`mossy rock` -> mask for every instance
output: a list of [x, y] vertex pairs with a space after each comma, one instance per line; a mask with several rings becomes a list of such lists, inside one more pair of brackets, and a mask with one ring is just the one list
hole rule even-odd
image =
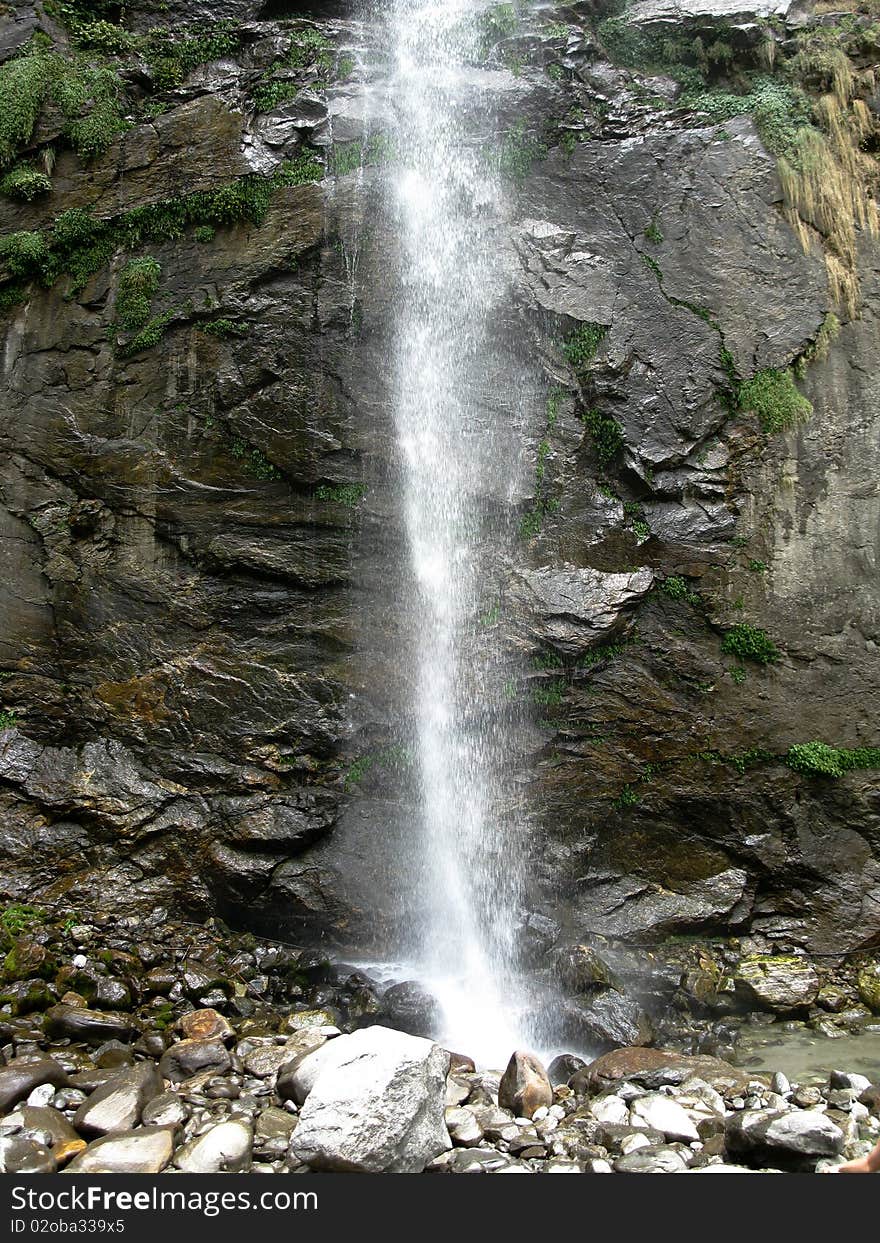
[[859, 995], [864, 1004], [874, 1013], [880, 1013], [880, 960], [874, 959], [862, 965], [857, 975], [857, 986]]
[[46, 1010], [57, 1001], [57, 996], [44, 979], [32, 978], [13, 982], [0, 988], [0, 1005], [10, 1007], [12, 1015], [16, 1017]]
[[9, 982], [37, 977], [50, 980], [55, 972], [55, 964], [45, 947], [26, 938], [17, 938], [3, 961], [2, 976], [3, 980]]
[[791, 955], [754, 955], [742, 960], [736, 968], [735, 979], [738, 991], [744, 993], [749, 1000], [774, 1013], [784, 1013], [805, 1008], [815, 1002], [820, 986], [820, 979], [813, 964], [807, 959]]

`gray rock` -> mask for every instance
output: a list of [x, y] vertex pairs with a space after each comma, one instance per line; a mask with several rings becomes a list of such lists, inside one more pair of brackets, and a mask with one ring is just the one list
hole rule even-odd
[[548, 1077], [553, 1087], [567, 1085], [572, 1075], [586, 1066], [586, 1062], [581, 1058], [571, 1054], [560, 1054], [552, 1060], [547, 1069]]
[[759, 1004], [777, 1013], [786, 1013], [793, 1010], [806, 1008], [816, 1000], [820, 986], [820, 980], [816, 969], [808, 959], [791, 956], [776, 956], [762, 955], [744, 959], [737, 966], [735, 976], [737, 982], [751, 998]]
[[250, 1074], [258, 1078], [267, 1078], [277, 1073], [281, 1066], [290, 1060], [289, 1052], [284, 1046], [272, 1045], [263, 1045], [253, 1050], [244, 1057], [244, 1069]]
[[182, 1125], [189, 1115], [188, 1109], [176, 1094], [172, 1092], [165, 1092], [156, 1096], [144, 1105], [142, 1112], [142, 1122], [146, 1125], [154, 1126], [175, 1127]]
[[454, 1145], [466, 1147], [476, 1147], [484, 1140], [484, 1132], [478, 1121], [473, 1109], [463, 1108], [447, 1108], [445, 1112], [445, 1122]]
[[390, 987], [382, 996], [382, 1011], [387, 1017], [389, 1025], [396, 1030], [431, 1039], [437, 1032], [441, 1017], [439, 1006], [435, 998], [416, 982], [406, 981]]
[[93, 1141], [88, 1148], [73, 1160], [67, 1168], [72, 1172], [98, 1174], [105, 1173], [159, 1173], [170, 1161], [173, 1150], [173, 1129], [161, 1127], [142, 1127], [126, 1133], [119, 1133]]
[[[380, 1027], [371, 1027], [338, 1038], [309, 1057], [301, 1070], [311, 1061], [319, 1061], [291, 1146], [298, 1159], [315, 1169], [373, 1172], [419, 1172], [451, 1143], [443, 1120], [445, 1080], [450, 1055], [429, 1041]], [[325, 1051], [333, 1050], [331, 1062]]]
[[75, 1041], [82, 1041], [95, 1045], [101, 1045], [110, 1040], [128, 1041], [134, 1030], [130, 1017], [124, 1014], [107, 1011], [97, 1011], [82, 1007], [59, 1004], [46, 1011], [45, 1026], [46, 1034], [54, 1039], [67, 1037]]
[[622, 1156], [616, 1159], [613, 1164], [614, 1171], [620, 1173], [683, 1173], [687, 1168], [687, 1162], [677, 1149], [661, 1146], [650, 1146]]
[[602, 1051], [616, 1048], [648, 1045], [653, 1039], [653, 1029], [649, 1019], [636, 1000], [618, 993], [615, 989], [607, 989], [577, 1005], [570, 1003], [565, 1009], [571, 1035]]
[[347, 1046], [339, 1047], [339, 1038], [329, 1041], [317, 1032], [309, 1035], [309, 1040], [301, 1042], [304, 1046], [279, 1069], [275, 1088], [282, 1100], [292, 1100], [298, 1105], [302, 1105], [311, 1089], [318, 1075], [324, 1067], [331, 1067], [348, 1057]]
[[74, 1124], [78, 1131], [87, 1136], [98, 1136], [132, 1130], [141, 1119], [142, 1110], [147, 1103], [162, 1092], [162, 1078], [156, 1066], [150, 1062], [143, 1062], [135, 1066], [118, 1072], [106, 1083], [97, 1089], [76, 1112]]
[[585, 945], [571, 945], [560, 948], [553, 957], [554, 969], [560, 981], [566, 989], [574, 993], [582, 993], [606, 987], [621, 989], [620, 981], [611, 969], [594, 949]]
[[185, 1145], [174, 1154], [174, 1166], [185, 1172], [194, 1173], [243, 1172], [250, 1167], [253, 1138], [252, 1126], [239, 1119], [232, 1119], [214, 1126]]
[[0, 1069], [0, 1113], [4, 1113], [20, 1101], [25, 1100], [36, 1087], [45, 1084], [58, 1088], [67, 1086], [69, 1081], [67, 1075], [59, 1064], [51, 1058], [40, 1058], [30, 1061], [15, 1059]]
[[46, 1145], [23, 1136], [0, 1136], [0, 1172], [7, 1174], [51, 1174], [57, 1171], [57, 1162], [51, 1151]]
[[172, 1082], [179, 1082], [203, 1071], [210, 1070], [221, 1072], [227, 1070], [231, 1065], [231, 1057], [222, 1039], [214, 1038], [206, 1040], [182, 1040], [171, 1046], [163, 1054], [159, 1063], [159, 1071], [162, 1076]]
[[788, 1112], [767, 1113], [760, 1110], [747, 1110], [730, 1115], [725, 1124], [725, 1141], [729, 1153], [744, 1156], [748, 1162], [782, 1158], [812, 1160], [822, 1157], [833, 1157], [842, 1152], [845, 1140], [844, 1133], [826, 1114], [813, 1110], [795, 1110]]
[[659, 1093], [650, 1093], [633, 1100], [631, 1107], [631, 1114], [634, 1125], [642, 1125], [662, 1133], [667, 1140], [675, 1140], [689, 1143], [700, 1138], [696, 1125], [682, 1106], [669, 1096]]

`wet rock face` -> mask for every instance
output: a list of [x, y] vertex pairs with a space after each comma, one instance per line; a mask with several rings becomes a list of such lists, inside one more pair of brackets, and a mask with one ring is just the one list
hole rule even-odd
[[[538, 968], [555, 944], [577, 944], [597, 934], [642, 942], [705, 929], [753, 935], [757, 953], [793, 946], [832, 954], [875, 943], [880, 931], [876, 788], [869, 773], [851, 772], [837, 782], [795, 773], [779, 761], [791, 744], [817, 738], [848, 746], [875, 744], [870, 705], [880, 690], [874, 648], [880, 597], [867, 569], [877, 557], [875, 258], [861, 236], [863, 310], [802, 381], [816, 417], [775, 439], [719, 400], [732, 378], [787, 365], [811, 343], [832, 305], [819, 253], [805, 254], [785, 217], [775, 165], [746, 116], [718, 128], [645, 106], [602, 54], [595, 30], [565, 13], [564, 82], [543, 70], [564, 47], [544, 30], [526, 30], [532, 53], [517, 76], [498, 62], [474, 72], [492, 96], [479, 115], [487, 151], [521, 118], [544, 135], [578, 112], [571, 150], [554, 140], [509, 195], [509, 226], [497, 256], [516, 287], [473, 417], [502, 421], [523, 444], [523, 478], [487, 481], [478, 502], [494, 509], [509, 496], [540, 519], [496, 566], [486, 628], [520, 673], [508, 714], [535, 854], [524, 949]], [[146, 911], [157, 906], [337, 943], [383, 946], [406, 913], [406, 868], [414, 811], [404, 692], [410, 663], [394, 619], [407, 582], [386, 380], [398, 283], [396, 229], [375, 167], [275, 191], [265, 216], [145, 245], [162, 269], [154, 310], [171, 316], [153, 348], [128, 355], [116, 326], [121, 272], [130, 255], [117, 250], [69, 301], [61, 283], [4, 312], [0, 569], [0, 853], [11, 896]], [[254, 117], [252, 87], [288, 47], [281, 6], [249, 0], [183, 5], [129, 5], [132, 29], [197, 26], [223, 17], [241, 28], [240, 50], [172, 87], [90, 166], [60, 147], [52, 192], [29, 203], [0, 200], [0, 231], [45, 228], [66, 209], [91, 207], [100, 219], [226, 183], [362, 136], [361, 78], [303, 83], [297, 97]], [[796, 6], [644, 0], [628, 16], [651, 33], [682, 24], [690, 37], [731, 26], [735, 48], [749, 48], [758, 19], [801, 20]], [[340, 59], [383, 38], [332, 0], [310, 10]], [[721, 654], [721, 633], [741, 621], [768, 630], [782, 656], [767, 668]], [[78, 1007], [104, 1019], [58, 1012], [57, 1023], [106, 1040], [118, 1005], [97, 982]], [[0, 15], [0, 60], [21, 47], [42, 18], [26, 3]], [[54, 1002], [35, 973], [16, 981], [7, 1003], [23, 1016]], [[586, 364], [570, 366], [559, 344], [584, 323], [602, 331]], [[380, 56], [371, 70], [370, 125], [387, 130], [390, 109]], [[511, 395], [511, 342], [530, 370], [530, 387]], [[630, 1040], [646, 1036], [640, 1017], [603, 1016]], [[672, 98], [673, 84], [653, 77], [652, 98]], [[761, 1005], [788, 1005], [752, 986]]]

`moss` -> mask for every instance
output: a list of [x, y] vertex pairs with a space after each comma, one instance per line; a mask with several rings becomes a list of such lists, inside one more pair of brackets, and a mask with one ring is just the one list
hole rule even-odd
[[608, 326], [597, 323], [587, 322], [582, 324], [567, 337], [563, 344], [563, 352], [567, 360], [576, 371], [583, 371], [594, 358], [602, 341], [608, 332]]
[[11, 163], [18, 151], [30, 141], [38, 119], [45, 105], [54, 102], [64, 115], [66, 140], [82, 157], [90, 159], [104, 151], [113, 139], [127, 127], [123, 114], [124, 90], [122, 81], [115, 71], [104, 65], [95, 66], [81, 55], [67, 56], [47, 47], [42, 42], [31, 40], [21, 53], [0, 68], [0, 165]]
[[347, 508], [355, 508], [365, 496], [367, 489], [365, 484], [345, 484], [343, 485], [321, 485], [315, 491], [314, 495], [316, 500], [323, 502], [329, 502], [341, 505]]
[[367, 775], [378, 769], [395, 770], [406, 769], [411, 763], [411, 755], [406, 748], [398, 745], [389, 747], [381, 751], [362, 755], [351, 764], [343, 779], [343, 786], [347, 791], [364, 781]]
[[281, 471], [270, 461], [262, 450], [240, 437], [234, 436], [230, 442], [229, 449], [230, 455], [239, 462], [250, 476], [259, 480], [276, 480], [282, 478]]
[[699, 594], [691, 590], [686, 579], [680, 576], [668, 576], [659, 585], [659, 590], [671, 599], [677, 601], [684, 601], [696, 607], [702, 605], [702, 599]]
[[200, 65], [232, 55], [238, 51], [240, 40], [234, 26], [228, 22], [219, 22], [193, 35], [179, 37], [177, 33], [163, 28], [155, 28], [140, 40], [137, 46], [151, 67], [156, 89], [165, 90], [181, 85], [192, 71]]
[[833, 312], [827, 312], [821, 324], [813, 341], [805, 348], [792, 365], [792, 369], [797, 379], [803, 379], [806, 373], [807, 368], [815, 363], [821, 363], [827, 358], [832, 344], [839, 334], [841, 326], [838, 316]]
[[622, 449], [625, 443], [621, 427], [614, 418], [594, 409], [583, 411], [580, 416], [591, 436], [596, 457], [601, 468], [607, 469]]
[[725, 635], [720, 648], [723, 653], [736, 656], [741, 660], [747, 659], [763, 665], [775, 662], [779, 657], [780, 653], [764, 630], [746, 623], [737, 623]]
[[547, 146], [535, 136], [530, 134], [524, 121], [520, 121], [506, 131], [502, 138], [500, 146], [495, 158], [495, 165], [500, 176], [517, 184], [523, 183], [528, 176], [536, 162], [546, 157]]
[[0, 930], [8, 937], [19, 937], [34, 927], [40, 925], [46, 919], [46, 912], [42, 909], [32, 905], [17, 903], [10, 903], [5, 906], [0, 914]]
[[13, 276], [28, 279], [36, 279], [45, 283], [49, 277], [50, 263], [50, 248], [45, 237], [39, 232], [20, 231], [0, 238], [0, 260]]
[[247, 335], [249, 331], [249, 325], [226, 318], [220, 318], [200, 325], [202, 331], [219, 338], [242, 337]]
[[809, 416], [813, 410], [811, 403], [797, 390], [791, 370], [764, 369], [738, 387], [737, 400], [740, 409], [757, 414], [762, 430], [768, 435], [783, 432]]
[[161, 273], [161, 266], [151, 255], [130, 260], [121, 271], [116, 298], [116, 319], [119, 328], [126, 332], [134, 332], [144, 327], [149, 322], [151, 303], [157, 289]]
[[120, 346], [118, 351], [122, 357], [129, 357], [143, 351], [154, 347], [163, 337], [175, 315], [174, 310], [166, 310], [148, 320], [146, 324], [126, 342]]

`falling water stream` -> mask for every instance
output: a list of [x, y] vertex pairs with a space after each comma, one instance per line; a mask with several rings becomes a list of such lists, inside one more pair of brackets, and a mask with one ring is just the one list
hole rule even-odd
[[524, 1001], [513, 940], [523, 873], [520, 835], [510, 791], [505, 788], [506, 732], [497, 708], [502, 676], [498, 656], [479, 621], [493, 573], [492, 552], [505, 537], [504, 506], [489, 503], [516, 469], [509, 432], [493, 409], [486, 362], [492, 351], [493, 321], [507, 297], [509, 280], [497, 253], [505, 198], [485, 143], [486, 112], [473, 62], [478, 29], [473, 5], [458, 0], [396, 0], [390, 18], [396, 157], [389, 178], [402, 252], [395, 338], [394, 405], [413, 590], [400, 604], [414, 657], [412, 688], [412, 744], [419, 782], [418, 866], [413, 869], [414, 912], [406, 937], [423, 982], [442, 1005], [445, 1042], [495, 1065], [521, 1041]]

